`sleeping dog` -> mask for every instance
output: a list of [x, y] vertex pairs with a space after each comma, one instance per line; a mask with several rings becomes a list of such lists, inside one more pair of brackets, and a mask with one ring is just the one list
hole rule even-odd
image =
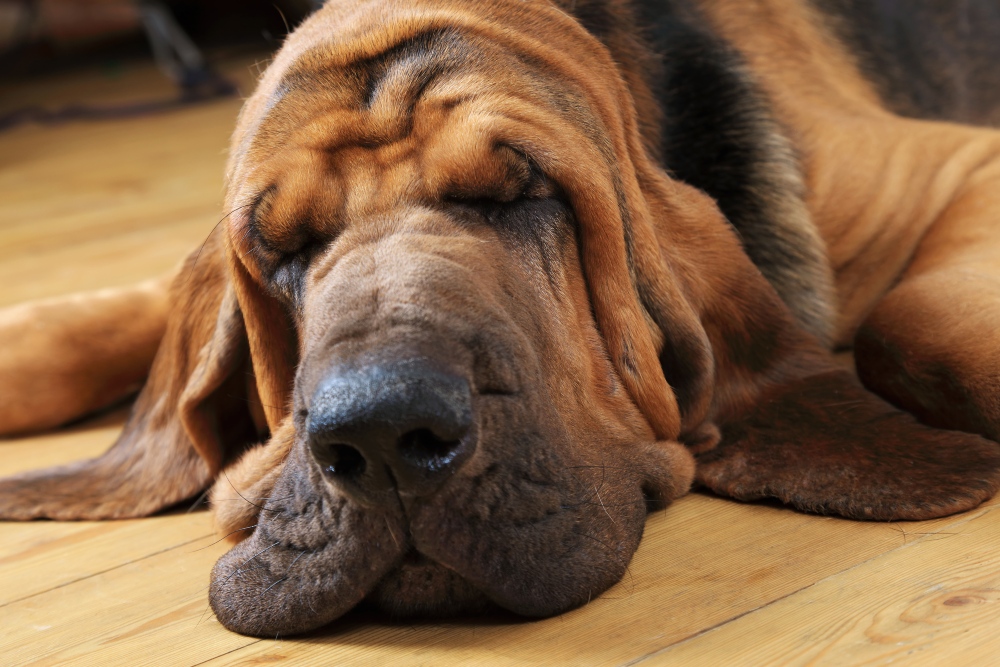
[[[329, 623], [363, 601], [397, 614], [449, 614], [500, 607], [528, 616], [551, 615], [582, 604], [620, 579], [641, 537], [646, 514], [699, 485], [739, 500], [774, 498], [802, 510], [861, 519], [923, 519], [971, 509], [993, 495], [1000, 482], [1000, 134], [982, 127], [1000, 118], [1000, 88], [994, 80], [999, 18], [986, 2], [961, 4], [975, 21], [924, 2], [873, 5], [849, 0], [414, 0], [330, 1], [291, 34], [243, 108], [232, 140], [223, 224], [172, 275], [142, 286], [22, 306], [0, 314], [0, 429], [10, 432], [55, 426], [143, 387], [117, 444], [97, 459], [0, 480], [0, 518], [91, 519], [143, 516], [212, 489], [219, 529], [236, 543], [212, 571], [211, 604], [222, 623], [238, 632], [265, 636], [301, 632]], [[908, 48], [930, 34], [953, 60], [935, 64], [933, 51]], [[854, 347], [858, 375], [840, 367], [831, 350]]]

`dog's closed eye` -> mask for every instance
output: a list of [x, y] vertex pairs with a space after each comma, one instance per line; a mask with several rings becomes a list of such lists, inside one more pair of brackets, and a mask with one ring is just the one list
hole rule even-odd
[[266, 189], [256, 197], [248, 224], [245, 228], [246, 246], [260, 269], [267, 288], [273, 295], [294, 308], [298, 305], [302, 292], [305, 275], [311, 262], [327, 244], [327, 240], [323, 239], [315, 232], [314, 225], [304, 224], [300, 221], [293, 225], [276, 224], [275, 218], [281, 219], [273, 211], [277, 188], [273, 186]]
[[321, 251], [326, 244], [316, 239], [312, 239], [290, 252], [282, 252], [269, 277], [269, 287], [272, 294], [296, 309], [300, 303], [303, 292], [306, 274], [312, 261]]
[[449, 188], [443, 199], [446, 204], [459, 207], [465, 213], [471, 213], [486, 220], [491, 224], [503, 224], [506, 219], [531, 206], [561, 198], [558, 186], [527, 156], [512, 148], [503, 146], [498, 149], [499, 157], [505, 170], [500, 177], [488, 182], [460, 182]]
[[530, 157], [510, 146], [499, 145], [476, 168], [454, 174], [444, 190], [443, 199], [448, 202], [474, 206], [494, 206], [513, 203], [522, 199], [539, 199], [551, 196], [555, 193], [555, 187]]

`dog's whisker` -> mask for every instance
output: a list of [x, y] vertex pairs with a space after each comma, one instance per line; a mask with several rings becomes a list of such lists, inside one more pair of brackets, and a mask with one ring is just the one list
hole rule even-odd
[[255, 560], [269, 550], [280, 544], [280, 541], [276, 541], [271, 545], [263, 549], [242, 563], [221, 582], [226, 584], [232, 577], [245, 571], [246, 566], [251, 562]]
[[236, 399], [251, 405], [260, 405], [264, 407], [274, 409], [278, 409], [277, 406], [266, 404], [259, 400], [252, 400], [244, 396], [239, 395], [230, 393], [226, 393], [226, 397]]
[[595, 536], [589, 534], [576, 531], [573, 531], [576, 535], [590, 539], [598, 543], [606, 549], [610, 557], [618, 562], [623, 568], [629, 578], [630, 584], [634, 592], [634, 579], [631, 572], [629, 563], [622, 559], [615, 549]]
[[287, 580], [289, 578], [286, 576], [276, 580], [261, 592], [260, 595], [262, 597], [275, 586], [282, 582]]
[[210, 488], [206, 488], [195, 500], [188, 508], [184, 513], [189, 514], [192, 512], [205, 502], [207, 497], [210, 492]]
[[384, 517], [387, 529], [391, 537], [397, 548], [397, 549], [401, 549], [400, 544], [396, 537], [389, 521], [388, 517]]
[[236, 212], [242, 209], [252, 205], [252, 202], [235, 208], [226, 214], [218, 221], [209, 234], [206, 239], [199, 247], [198, 253], [196, 255], [192, 265], [197, 266], [205, 247], [209, 241], [216, 232], [220, 226], [225, 221]]
[[284, 13], [279, 6], [275, 4], [276, 5], [272, 5], [277, 12], [280, 16], [283, 22], [286, 31], [286, 35], [290, 33], [291, 29], [288, 21]]
[[600, 494], [599, 490], [595, 486], [595, 492], [600, 502], [600, 504], [605, 513], [615, 526], [620, 528], [618, 523], [612, 516], [608, 510]]
[[269, 550], [280, 544], [280, 540], [273, 543], [267, 547], [263, 549], [258, 552], [253, 556], [242, 563], [240, 567], [242, 567], [249, 563], [250, 561], [254, 560]]
[[252, 502], [243, 495], [232, 483], [228, 476], [227, 472], [223, 469], [223, 475], [234, 491], [248, 504], [259, 509], [263, 512], [276, 512], [281, 511], [267, 508], [266, 505], [259, 505]]
[[315, 551], [309, 552], [303, 550], [295, 557], [289, 565], [284, 576], [278, 579], [271, 584], [260, 593], [261, 597], [278, 584], [289, 579], [291, 571], [295, 565], [302, 557], [308, 553], [315, 553]]
[[206, 605], [205, 609], [203, 612], [195, 626], [196, 628], [200, 626], [201, 622], [203, 622], [203, 621], [211, 607], [210, 603]]

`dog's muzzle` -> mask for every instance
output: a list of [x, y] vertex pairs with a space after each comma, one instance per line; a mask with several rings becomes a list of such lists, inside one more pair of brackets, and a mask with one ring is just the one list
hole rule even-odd
[[432, 493], [468, 459], [475, 447], [471, 391], [467, 380], [422, 357], [370, 364], [357, 368], [334, 368], [320, 382], [311, 399], [306, 424], [307, 439], [311, 453], [328, 481], [354, 500], [366, 506], [377, 506], [395, 502], [395, 491], [402, 499], [427, 496]]

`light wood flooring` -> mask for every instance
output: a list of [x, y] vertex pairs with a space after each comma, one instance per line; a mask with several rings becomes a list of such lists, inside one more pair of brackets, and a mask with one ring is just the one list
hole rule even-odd
[[[649, 519], [645, 537], [623, 581], [584, 608], [542, 622], [472, 621], [397, 624], [378, 617], [352, 616], [307, 637], [265, 641], [229, 633], [215, 620], [206, 602], [210, 568], [227, 547], [216, 541], [205, 510], [108, 523], [0, 523], [0, 665], [248, 665], [281, 663], [299, 665], [524, 665], [545, 664], [596, 665], [911, 664], [1000, 665], [1000, 512], [996, 501], [963, 515], [922, 523], [874, 524], [810, 516], [773, 506], [741, 504], [693, 493]], [[0, 306], [27, 299], [138, 281], [166, 270], [203, 239], [219, 218], [225, 145], [240, 103], [232, 99], [139, 119], [111, 122], [80, 122], [57, 127], [25, 126], [0, 134]], [[29, 102], [102, 101], [170, 93], [157, 72], [148, 66], [129, 65], [118, 71], [55, 77], [0, 92], [0, 110]], [[0, 442], [0, 475], [98, 454], [113, 441], [123, 418], [121, 410], [66, 430]], [[240, 60], [227, 68], [249, 88], [252, 68]]]

